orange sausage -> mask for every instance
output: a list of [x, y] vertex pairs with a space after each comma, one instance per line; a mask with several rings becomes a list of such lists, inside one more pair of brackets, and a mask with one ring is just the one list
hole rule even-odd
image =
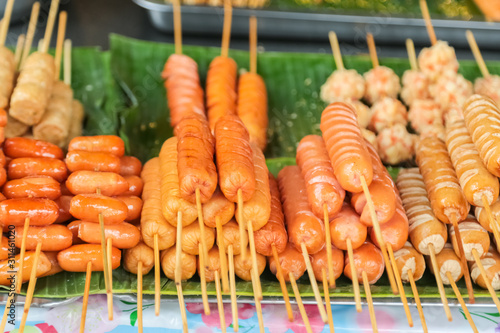
[[217, 169], [219, 173], [219, 187], [229, 201], [238, 202], [237, 192], [241, 189], [243, 201], [250, 200], [255, 190], [256, 185], [252, 149], [249, 142], [249, 136], [248, 132], [241, 121], [237, 116], [230, 114], [220, 118], [215, 127], [216, 153]]
[[[289, 281], [289, 273], [291, 272], [296, 279], [298, 279], [305, 273], [306, 269], [306, 265], [304, 259], [303, 254], [296, 249], [292, 244], [288, 243], [284, 251], [278, 255], [278, 260], [280, 264], [284, 277], [282, 278], [286, 281]], [[276, 263], [273, 257], [269, 257], [269, 267], [272, 273], [276, 275], [277, 273]]]
[[[486, 272], [486, 276], [494, 290], [500, 290], [500, 256], [492, 246], [489, 251], [485, 254], [484, 258], [480, 259], [483, 266]], [[476, 262], [471, 264], [470, 268], [472, 280], [483, 289], [487, 289], [487, 287], [483, 277], [481, 274]]]
[[289, 241], [301, 251], [301, 244], [305, 244], [309, 254], [313, 254], [318, 252], [325, 246], [324, 229], [323, 221], [314, 215], [309, 206], [306, 187], [298, 166], [286, 166], [279, 172], [278, 176], [279, 188], [281, 193], [286, 226], [288, 231]]
[[123, 177], [115, 173], [109, 172], [99, 172], [82, 170], [71, 173], [66, 182], [66, 185], [70, 192], [75, 195], [82, 194], [95, 194], [99, 190], [102, 195], [109, 196], [115, 196], [120, 195], [127, 191], [129, 187], [129, 185]]
[[[244, 261], [241, 254], [234, 257], [234, 268], [236, 276], [245, 281], [252, 281], [252, 267], [253, 267], [251, 258], [248, 256]], [[266, 266], [266, 257], [262, 255], [257, 253], [256, 256], [257, 268], [259, 277], [263, 272]], [[250, 249], [248, 247], [246, 253], [250, 253]]]
[[137, 158], [133, 156], [122, 156], [120, 159], [120, 175], [125, 177], [128, 176], [140, 176], [142, 168], [142, 164], [140, 160]]
[[162, 73], [162, 78], [166, 81], [164, 83], [167, 93], [168, 106], [170, 110], [170, 123], [173, 129], [184, 116], [192, 114], [205, 115], [204, 98], [204, 93], [200, 83], [197, 64], [193, 59], [186, 55], [180, 54], [172, 54], [166, 62]]
[[297, 148], [296, 162], [301, 169], [302, 175], [305, 181], [309, 202], [315, 215], [320, 218], [324, 218], [324, 204], [327, 208], [329, 218], [333, 218], [340, 210], [345, 197], [345, 191], [340, 185], [335, 176], [325, 144], [321, 136], [314, 135], [308, 135], [301, 140]]
[[[205, 258], [205, 277], [207, 282], [213, 282], [215, 279], [215, 271], [218, 271], [220, 277], [220, 262], [219, 251], [218, 249], [215, 245], [213, 248], [208, 251], [208, 258]], [[197, 265], [196, 265], [198, 273], [199, 273], [201, 268], [200, 265], [200, 261], [198, 256], [197, 259]]]
[[237, 91], [236, 93], [237, 66], [236, 62], [231, 58], [222, 56], [218, 56], [211, 61], [207, 74], [206, 85], [206, 102], [209, 124], [213, 132], [219, 119], [228, 114], [236, 114], [236, 105]]
[[[437, 265], [439, 269], [439, 273], [441, 277], [443, 284], [450, 285], [451, 283], [447, 275], [448, 271], [451, 275], [452, 279], [456, 282], [461, 279], [463, 275], [463, 271], [460, 259], [459, 258], [454, 251], [450, 243], [446, 243], [443, 249], [440, 253], [436, 254]], [[428, 265], [432, 274], [436, 274], [435, 273], [431, 264], [429, 264], [430, 259], [426, 259], [428, 260]]]
[[217, 185], [217, 171], [214, 162], [214, 149], [215, 141], [205, 118], [197, 115], [190, 115], [183, 118], [176, 126], [176, 135], [178, 138], [177, 148], [178, 152], [177, 166], [178, 172], [180, 193], [182, 198], [192, 203], [196, 203], [196, 190], [199, 190], [201, 203], [207, 202], [211, 197], [214, 192]]
[[139, 196], [142, 194], [144, 183], [142, 179], [140, 177], [136, 176], [125, 176], [124, 178], [128, 185], [128, 190], [121, 194], [121, 195], [132, 196]]
[[[475, 207], [474, 213], [477, 220], [487, 231], [491, 233], [493, 232], [488, 215], [486, 211], [483, 207], [477, 206], [479, 207]], [[498, 221], [498, 220], [500, 216], [500, 202], [499, 198], [496, 198], [496, 199], [490, 207], [491, 211], [494, 221]]]
[[[383, 239], [386, 244], [391, 244], [393, 251], [397, 251], [403, 247], [408, 238], [409, 224], [408, 219], [405, 213], [401, 202], [398, 202], [394, 216], [386, 223], [380, 225], [381, 233]], [[376, 246], [380, 248], [375, 233], [374, 228], [372, 228], [370, 232], [370, 237], [372, 241]]]
[[2, 260], [7, 259], [9, 255], [9, 250], [11, 249], [10, 245], [13, 244], [9, 242], [9, 237], [8, 239], [9, 234], [7, 234], [7, 236], [2, 235], [0, 246], [0, 260]]
[[52, 224], [57, 220], [59, 212], [59, 208], [55, 202], [49, 199], [35, 198], [22, 198], [18, 199], [10, 199], [0, 202], [0, 220], [4, 227], [8, 225], [23, 226], [26, 218], [30, 219], [29, 226], [40, 226]]
[[240, 118], [249, 132], [251, 142], [255, 143], [261, 150], [265, 150], [267, 140], [268, 116], [267, 93], [265, 83], [261, 76], [255, 73], [247, 72], [239, 76], [238, 87], [237, 113]]
[[[118, 224], [108, 225], [104, 226], [105, 237], [106, 239], [110, 238], [112, 241], [112, 245], [120, 249], [127, 249], [136, 246], [140, 240], [140, 233], [139, 229], [131, 224], [124, 222]], [[101, 244], [101, 229], [99, 223], [87, 222], [82, 222], [79, 227], [78, 232], [78, 237], [86, 243], [97, 244]]]
[[3, 168], [5, 167], [6, 163], [6, 159], [5, 155], [2, 148], [1, 150], [0, 148], [0, 167]]
[[27, 197], [46, 198], [52, 200], [58, 199], [61, 195], [60, 183], [48, 176], [33, 176], [24, 178], [11, 180], [6, 183], [3, 189], [4, 195], [8, 198], [20, 198]]
[[60, 266], [57, 260], [57, 256], [59, 252], [56, 252], [46, 251], [44, 252], [43, 252], [49, 261], [51, 265], [51, 269], [47, 272], [41, 275], [40, 277], [44, 277], [54, 275], [63, 271], [63, 270]]
[[216, 226], [216, 218], [220, 218], [221, 226], [227, 223], [233, 218], [235, 211], [235, 204], [227, 199], [217, 186], [215, 191], [210, 200], [205, 203], [202, 207], [204, 222], [208, 227], [215, 228]]
[[[59, 252], [57, 258], [60, 265], [63, 270], [71, 272], [85, 272], [87, 267], [88, 262], [92, 262], [92, 271], [103, 271], [104, 267], [103, 261], [102, 248], [100, 244], [77, 244], [79, 245], [74, 245], [69, 248]], [[112, 247], [111, 256], [111, 264], [113, 270], [120, 266], [121, 252], [118, 248]]]
[[128, 211], [126, 221], [133, 221], [139, 218], [140, 218], [143, 205], [143, 200], [136, 196], [117, 196], [116, 198], [123, 202], [127, 205]]
[[4, 145], [4, 153], [11, 158], [34, 157], [42, 157], [59, 159], [63, 159], [64, 155], [62, 149], [56, 145], [45, 141], [38, 140], [22, 137], [15, 137], [6, 139]]
[[[241, 253], [240, 238], [239, 227], [237, 223], [233, 220], [232, 220], [226, 224], [222, 227], [222, 236], [224, 243], [224, 252], [228, 254], [228, 248], [231, 244], [233, 247], [233, 255], [237, 255]], [[245, 247], [247, 246], [248, 242], [248, 237], [247, 233], [244, 233], [244, 238], [243, 242]], [[217, 239], [217, 246], [220, 246], [219, 239]]]
[[123, 250], [123, 268], [129, 272], [133, 274], [138, 274], [138, 263], [142, 261], [142, 274], [146, 276], [154, 266], [154, 252], [152, 248], [151, 248], [141, 241], [135, 247]]
[[355, 249], [361, 246], [365, 242], [367, 235], [367, 226], [360, 222], [360, 216], [346, 203], [344, 203], [342, 209], [330, 222], [331, 241], [333, 246], [345, 251], [347, 250], [347, 239], [351, 239], [352, 248]]
[[[9, 263], [9, 259], [0, 261], [0, 285], [15, 287], [10, 283], [14, 282], [11, 280], [15, 275], [14, 279], [17, 279], [17, 275], [10, 273], [12, 270], [10, 266], [12, 262]], [[23, 265], [23, 272], [22, 281], [23, 283], [29, 281], [34, 262], [35, 255], [35, 251], [27, 251], [24, 258]], [[36, 276], [39, 277], [46, 273], [51, 269], [51, 265], [49, 260], [45, 254], [42, 251], [39, 256], [36, 271]], [[19, 267], [20, 254], [15, 256], [15, 262], [14, 264], [16, 268]]]
[[67, 177], [67, 169], [65, 163], [62, 161], [57, 159], [41, 157], [30, 157], [26, 158], [18, 158], [14, 159], [9, 163], [8, 170], [8, 175], [9, 179], [17, 179], [32, 176], [49, 176], [60, 182], [64, 181]]
[[268, 222], [260, 229], [254, 232], [254, 236], [256, 252], [268, 257], [272, 256], [272, 246], [274, 245], [278, 253], [283, 252], [288, 242], [288, 237], [284, 222], [284, 216], [281, 203], [281, 199], [277, 181], [273, 175], [268, 173], [271, 198], [271, 213]]
[[[382, 254], [380, 250], [376, 246], [371, 243], [367, 241], [360, 247], [353, 251], [353, 260], [356, 267], [358, 278], [360, 280], [362, 280], [362, 272], [365, 271], [367, 275], [368, 281], [371, 285], [372, 284], [376, 283], [380, 278], [384, 272], [385, 266]], [[347, 257], [345, 259], [344, 275], [350, 279], [352, 279], [350, 263]]]
[[5, 169], [4, 168], [0, 168], [0, 186], [4, 185], [7, 180], [7, 173]]
[[361, 177], [365, 178], [367, 185], [370, 185], [373, 177], [373, 170], [370, 156], [357, 121], [356, 111], [348, 104], [338, 102], [329, 105], [322, 113], [320, 128], [330, 157], [336, 178], [345, 190], [355, 193], [362, 192]]
[[4, 108], [0, 108], [0, 127], [5, 127], [7, 124], [7, 113]]
[[[176, 247], [174, 246], [161, 252], [161, 266], [164, 273], [170, 280], [175, 280], [176, 254]], [[181, 257], [180, 261], [182, 262], [181, 269], [181, 280], [189, 280], [196, 273], [197, 265], [197, 257], [194, 255], [188, 254], [182, 251], [181, 252]]]
[[[311, 264], [313, 268], [314, 274], [317, 280], [322, 282], [323, 280], [322, 270], [325, 270], [328, 281], [329, 277], [328, 262], [326, 247], [319, 252], [311, 256]], [[344, 266], [344, 255], [342, 251], [332, 246], [332, 261], [334, 278], [338, 279], [342, 274]]]
[[[60, 251], [66, 249], [72, 245], [73, 234], [66, 226], [58, 224], [53, 224], [51, 225], [36, 227], [38, 226], [31, 226], [28, 228], [25, 248], [28, 250], [35, 250], [40, 241], [42, 244], [41, 251]], [[22, 244], [22, 239], [24, 227], [19, 226], [15, 228], [16, 240], [15, 239], [16, 247], [21, 248]]]
[[411, 270], [413, 277], [415, 281], [419, 280], [423, 275], [425, 271], [426, 266], [424, 257], [414, 248], [410, 242], [406, 242], [404, 246], [400, 249], [394, 252], [394, 256], [396, 261], [396, 264], [400, 273], [401, 279], [405, 282], [409, 282], [409, 270]]
[[76, 151], [70, 151], [66, 156], [66, 164], [68, 168], [71, 172], [82, 170], [94, 171], [119, 173], [120, 169], [120, 158], [112, 154], [108, 153], [98, 152]]
[[120, 200], [102, 195], [96, 194], [80, 194], [73, 197], [71, 201], [70, 212], [75, 218], [92, 222], [99, 223], [99, 215], [102, 214], [104, 222], [104, 224], [115, 224], [123, 222], [127, 218], [128, 212], [127, 205]]
[[57, 219], [54, 223], [62, 223], [72, 219], [72, 216], [69, 211], [70, 209], [71, 204], [71, 200], [73, 196], [72, 196], [65, 195], [61, 196], [57, 199], [55, 201], [59, 208], [59, 215]]
[[109, 153], [119, 157], [123, 156], [125, 152], [125, 148], [123, 140], [119, 137], [114, 135], [100, 135], [96, 136], [82, 136], [73, 138], [70, 142], [68, 146], [68, 152], [75, 151], [100, 152]]
[[[458, 226], [462, 240], [464, 252], [467, 261], [475, 261], [474, 257], [472, 253], [473, 248], [477, 251], [479, 258], [483, 257], [488, 251], [490, 246], [490, 239], [489, 234], [485, 228], [480, 225], [473, 215], [468, 215], [467, 219], [458, 224]], [[449, 225], [449, 238], [457, 256], [460, 256], [454, 225]]]
[[75, 220], [67, 225], [68, 229], [70, 230], [72, 234], [73, 240], [72, 239], [73, 244], [80, 244], [84, 242], [78, 237], [79, 228], [83, 221], [79, 220]]
[[[201, 241], [201, 232], [200, 228], [199, 223], [194, 223], [182, 228], [182, 232], [181, 236], [182, 242], [182, 251], [192, 255], [198, 255]], [[215, 239], [215, 234], [214, 229], [204, 226], [205, 243], [207, 247], [207, 250], [211, 249], [214, 243]]]

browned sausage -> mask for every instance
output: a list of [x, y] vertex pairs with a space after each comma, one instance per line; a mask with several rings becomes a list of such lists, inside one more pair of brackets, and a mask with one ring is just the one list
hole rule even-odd
[[216, 218], [220, 218], [221, 226], [227, 223], [233, 218], [235, 211], [235, 204], [227, 199], [223, 194], [217, 186], [215, 191], [210, 200], [205, 203], [202, 207], [204, 220], [205, 225], [212, 228], [216, 228]]
[[[222, 236], [224, 243], [224, 252], [227, 253], [229, 245], [233, 245], [233, 254], [238, 256], [241, 252], [240, 237], [239, 227], [235, 220], [232, 220], [226, 224], [222, 228]], [[247, 233], [244, 233], [244, 245], [247, 246], [248, 242], [248, 237]], [[219, 240], [217, 240], [217, 246], [220, 246]]]
[[[245, 281], [252, 281], [252, 268], [253, 266], [251, 258], [248, 256], [244, 261], [241, 254], [234, 257], [234, 268], [236, 276]], [[262, 274], [266, 266], [266, 260], [265, 256], [257, 253], [256, 256], [257, 268], [259, 276]], [[250, 253], [250, 249], [248, 248], [246, 253]]]
[[[329, 279], [328, 261], [326, 247], [319, 252], [311, 256], [311, 262], [315, 276], [318, 281], [323, 281], [322, 270], [325, 270], [327, 279]], [[342, 274], [344, 266], [344, 255], [342, 251], [331, 245], [332, 249], [332, 262], [334, 277], [337, 280]]]
[[360, 217], [352, 208], [348, 203], [344, 203], [342, 209], [330, 222], [331, 241], [334, 246], [342, 250], [347, 250], [347, 239], [351, 239], [352, 248], [355, 249], [361, 246], [365, 242], [367, 235], [367, 226], [360, 222]]
[[[176, 246], [172, 246], [172, 247], [161, 252], [161, 266], [165, 275], [171, 280], [175, 280], [176, 254]], [[197, 265], [197, 256], [189, 254], [181, 250], [181, 260], [182, 264], [181, 275], [181, 280], [187, 280], [191, 278], [196, 273]]]
[[[219, 251], [217, 246], [212, 247], [208, 252], [208, 258], [205, 258], [205, 277], [207, 282], [213, 282], [215, 279], [215, 271], [218, 271], [220, 277], [220, 262]], [[197, 270], [199, 274], [201, 268], [200, 265], [200, 261], [198, 256], [197, 259]]]
[[[182, 242], [182, 251], [192, 255], [199, 255], [199, 245], [201, 241], [201, 232], [199, 223], [193, 223], [182, 228], [182, 236], [181, 234]], [[212, 248], [215, 240], [215, 234], [214, 229], [204, 226], [205, 242], [208, 250]]]
[[[295, 279], [299, 279], [306, 271], [306, 265], [302, 253], [298, 251], [292, 244], [288, 243], [284, 251], [278, 255], [278, 259], [282, 269], [283, 274], [283, 278], [285, 281], [289, 281], [289, 273], [292, 273]], [[269, 257], [269, 267], [272, 273], [276, 275], [277, 273], [276, 263], [273, 257]]]
[[[376, 283], [380, 278], [384, 272], [385, 266], [383, 258], [382, 253], [376, 246], [371, 243], [367, 241], [360, 247], [353, 251], [353, 260], [356, 267], [358, 278], [360, 280], [362, 280], [362, 272], [365, 271], [367, 275], [368, 281], [371, 285], [372, 284]], [[351, 271], [350, 263], [347, 257], [345, 259], [344, 275], [350, 279], [352, 278]]]
[[74, 196], [67, 195], [63, 195], [56, 199], [55, 202], [59, 208], [59, 215], [57, 219], [54, 223], [62, 223], [72, 219], [72, 216], [69, 211], [70, 209], [71, 201], [73, 197]]
[[72, 240], [73, 244], [80, 244], [84, 242], [78, 237], [79, 228], [81, 224], [84, 221], [79, 220], [75, 220], [67, 225], [68, 229], [71, 231], [73, 239], [72, 237]]
[[123, 268], [129, 272], [133, 274], [138, 274], [138, 263], [142, 261], [142, 274], [146, 276], [154, 266], [154, 252], [152, 248], [151, 248], [141, 241], [135, 247], [123, 250]]

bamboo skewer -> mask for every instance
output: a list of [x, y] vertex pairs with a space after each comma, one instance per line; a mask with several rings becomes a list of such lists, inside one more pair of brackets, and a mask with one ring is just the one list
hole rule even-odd
[[160, 295], [161, 288], [160, 279], [160, 269], [161, 265], [160, 263], [159, 246], [159, 242], [158, 235], [156, 232], [153, 237], [154, 246], [153, 251], [154, 249], [154, 255], [155, 269], [154, 273], [155, 277], [155, 316], [159, 316], [160, 310], [160, 306], [161, 302]]
[[329, 328], [332, 333], [334, 332], [334, 328], [332, 310], [330, 300], [330, 295], [328, 283], [327, 278], [326, 271], [323, 267], [322, 269], [322, 273], [323, 287], [325, 302], [328, 320], [328, 324]]
[[487, 287], [487, 289], [491, 296], [499, 312], [500, 312], [500, 301], [487, 276], [487, 274], [482, 263], [479, 255], [477, 251], [477, 249], [473, 248], [471, 252], [478, 267], [485, 283]]
[[[473, 331], [473, 332], [478, 333], [478, 331], [472, 318], [467, 308], [462, 296], [459, 291], [453, 278], [450, 272], [448, 271], [447, 270], [446, 275], [455, 294], [461, 306], [465, 316], [471, 327]], [[436, 273], [439, 274], [439, 272]]]
[[107, 250], [107, 243], [105, 235], [104, 222], [103, 214], [99, 214], [99, 219], [101, 235], [101, 248], [102, 252], [103, 264], [104, 277], [107, 297], [108, 317], [109, 320], [113, 320], [113, 308], [112, 291], [109, 276]]
[[84, 333], [85, 329], [86, 318], [88, 303], [89, 294], [91, 278], [92, 270], [92, 263], [90, 260], [87, 264], [86, 275], [84, 293], [83, 298], [82, 311], [80, 324], [80, 328], [79, 332]]
[[181, 14], [180, 1], [178, 0], [174, 0], [172, 1], [173, 11], [174, 33], [175, 49], [175, 53], [179, 55], [182, 54], [182, 29]]
[[221, 56], [226, 57], [228, 56], [228, 52], [229, 48], [231, 31], [232, 17], [232, 7], [231, 0], [224, 0], [224, 14], [223, 31], [221, 49]]
[[222, 291], [225, 293], [229, 293], [228, 267], [227, 259], [226, 255], [225, 250], [224, 240], [222, 234], [222, 226], [220, 216], [216, 216], [215, 220], [216, 222], [216, 229], [217, 239], [219, 250], [219, 256], [221, 268]]
[[404, 310], [410, 327], [413, 327], [413, 321], [408, 304], [407, 299], [399, 272], [394, 255], [393, 248], [392, 250], [392, 245], [388, 242], [387, 247], [388, 251], [393, 270], [400, 294], [401, 302], [402, 300]]
[[406, 39], [406, 46], [408, 54], [410, 65], [412, 70], [418, 70], [418, 64], [415, 49], [412, 39], [407, 38], [409, 39]]
[[48, 20], [45, 33], [43, 40], [43, 43], [41, 52], [43, 53], [47, 53], [49, 49], [51, 39], [55, 21], [59, 5], [59, 0], [52, 0], [49, 12]]
[[238, 189], [237, 195], [238, 207], [238, 221], [240, 237], [240, 241], [241, 257], [244, 262], [247, 258], [246, 247], [244, 243], [245, 227], [245, 222], [243, 212], [243, 205], [244, 205], [243, 201], [242, 190]]
[[138, 331], [139, 333], [143, 333], [143, 311], [142, 307], [143, 303], [143, 297], [142, 293], [143, 291], [142, 270], [143, 266], [142, 261], [138, 261], [137, 274], [137, 315]]
[[321, 318], [325, 324], [328, 319], [325, 309], [317, 283], [307, 249], [304, 243], [302, 243], [301, 248], [304, 259], [309, 277], [312, 289], [313, 289], [314, 295]]
[[1, 22], [0, 31], [0, 46], [4, 46], [5, 44], [8, 31], [9, 27], [14, 4], [14, 0], [7, 0], [4, 12], [4, 16]]
[[199, 242], [198, 247], [199, 251], [200, 271], [200, 279], [201, 285], [202, 301], [205, 315], [210, 315], [210, 309], [208, 301], [207, 290], [206, 280], [205, 273], [205, 256], [203, 251], [202, 244], [203, 243]]
[[[196, 188], [195, 192], [196, 198], [196, 203], [198, 215], [198, 220], [200, 231], [200, 246], [199, 251], [203, 251], [203, 256], [199, 256], [200, 261], [201, 271], [204, 271], [206, 264], [205, 259], [208, 258], [208, 254], [204, 228], [205, 226], [203, 218], [203, 214], [201, 202], [201, 197], [199, 188]], [[206, 283], [205, 274], [201, 274], [204, 276], [200, 276], [201, 282], [201, 286], [203, 302], [205, 314], [210, 314], [210, 309], [208, 303], [208, 297], [206, 294]], [[178, 219], [178, 223], [181, 222], [181, 229], [182, 227], [182, 219], [180, 222]]]
[[256, 274], [256, 270], [251, 269], [251, 276], [254, 293], [254, 298], [255, 302], [256, 312], [258, 320], [259, 328], [260, 333], [265, 333], [265, 329], [263, 320], [263, 316], [261, 304], [259, 298], [255, 296], [255, 290], [258, 288], [256, 284], [257, 280], [259, 280], [259, 276], [257, 275]]
[[427, 333], [428, 331], [424, 314], [417, 288], [415, 282], [412, 270], [410, 268], [408, 271], [408, 276], [410, 284], [412, 289], [413, 295], [417, 308], [421, 322], [422, 328], [424, 333]]
[[42, 243], [38, 241], [33, 262], [33, 266], [31, 271], [29, 283], [25, 301], [23, 313], [21, 322], [19, 328], [19, 333], [23, 333], [25, 328], [26, 323], [34, 292], [34, 289], [36, 285], [37, 279], [36, 275], [38, 264], [39, 258], [40, 256]]
[[106, 250], [107, 248], [106, 256], [108, 264], [108, 273], [109, 283], [111, 294], [111, 310], [113, 305], [112, 302], [112, 295], [113, 277], [112, 258], [112, 238], [107, 238], [106, 243]]
[[324, 211], [324, 216], [325, 234], [325, 238], [327, 257], [327, 264], [329, 279], [329, 287], [334, 288], [335, 288], [335, 278], [333, 268], [333, 264], [331, 242], [331, 238], [330, 225], [328, 213], [328, 207], [326, 203], [323, 205]]
[[336, 33], [330, 30], [329, 35], [329, 39], [335, 63], [338, 70], [343, 70], [345, 69], [342, 58], [338, 41]]
[[490, 75], [489, 71], [482, 56], [472, 31], [468, 30], [466, 32], [466, 37], [467, 39], [472, 52], [478, 65], [480, 70], [483, 77], [488, 78]]
[[25, 61], [30, 53], [36, 28], [38, 21], [40, 6], [40, 2], [35, 2], [32, 7], [32, 9], [26, 37], [26, 40], [22, 54], [21, 60], [18, 68], [22, 69]]
[[294, 293], [295, 297], [299, 310], [300, 313], [305, 326], [307, 333], [313, 333], [307, 314], [301, 298], [295, 278], [292, 272], [290, 272], [289, 275], [289, 279], [291, 283]]
[[434, 275], [435, 277], [443, 307], [447, 317], [448, 321], [452, 322], [452, 317], [447, 298], [446, 297], [443, 284], [441, 277], [439, 273], [439, 268], [437, 262], [434, 246], [432, 243], [429, 243], [428, 248], [430, 256], [432, 266], [435, 273]]
[[369, 52], [372, 63], [373, 68], [375, 68], [379, 67], [379, 62], [377, 54], [376, 49], [374, 38], [372, 34], [370, 33], [368, 33], [366, 39], [367, 37], [367, 43], [369, 50]]
[[20, 264], [17, 276], [18, 276], [17, 280], [19, 281], [16, 286], [16, 294], [19, 294], [22, 286], [23, 268], [23, 264], [25, 256], [26, 248], [27, 230], [28, 232], [30, 219], [26, 217], [23, 230], [22, 241], [20, 251]]
[[467, 289], [470, 303], [475, 303], [475, 299], [473, 291], [473, 288], [466, 257], [463, 246], [463, 242], [460, 231], [458, 225], [458, 218], [451, 219], [453, 227], [454, 228], [460, 256], [459, 257], [461, 262]]
[[251, 16], [249, 20], [249, 28], [250, 32], [249, 39], [250, 46], [249, 44], [250, 56], [250, 64], [249, 69], [251, 73], [256, 73], [257, 71], [257, 20], [255, 16]]
[[260, 300], [262, 300], [262, 292], [259, 275], [258, 270], [255, 244], [253, 226], [253, 222], [251, 221], [247, 221], [248, 233], [249, 244], [252, 263], [252, 269], [256, 278], [255, 283], [255, 288], [254, 292], [256, 292], [256, 297]]
[[222, 297], [221, 283], [218, 270], [215, 270], [215, 283], [216, 289], [217, 301], [219, 316], [220, 324], [221, 328], [221, 332], [224, 333], [226, 332], [226, 327], [225, 318], [224, 307]]
[[277, 250], [275, 245], [274, 242], [271, 246], [273, 256], [274, 260], [276, 263], [277, 274], [276, 275], [280, 284], [281, 289], [286, 308], [289, 321], [292, 322], [294, 321], [293, 312], [290, 302], [287, 288], [280, 262], [279, 263], [279, 258]]
[[370, 287], [367, 276], [366, 271], [362, 271], [362, 276], [364, 288], [366, 296], [366, 300], [368, 305], [370, 318], [372, 325], [373, 332], [376, 333], [378, 332], [378, 330], [375, 313]]
[[56, 68], [55, 73], [55, 80], [59, 80], [60, 76], [61, 67], [61, 63], [63, 50], [63, 45], [65, 37], [66, 26], [67, 22], [67, 15], [66, 11], [61, 11], [59, 15], [59, 22], [57, 38], [55, 58], [55, 64]]
[[362, 312], [360, 289], [359, 283], [357, 275], [357, 271], [354, 263], [352, 243], [350, 238], [347, 238], [346, 241], [348, 258], [351, 270], [352, 282], [353, 286], [354, 296], [356, 306], [356, 310], [358, 313]]
[[422, 13], [423, 19], [424, 17], [426, 27], [431, 43], [431, 45], [435, 45], [437, 41], [437, 40], [434, 29], [432, 25], [432, 24], [429, 12], [426, 0], [420, 0], [420, 6]]
[[233, 328], [236, 333], [239, 329], [238, 318], [238, 310], [236, 298], [235, 279], [234, 257], [233, 246], [232, 244], [228, 246], [228, 253], [229, 273], [230, 293], [231, 301], [231, 305], [233, 320]]
[[[188, 326], [187, 317], [183, 294], [182, 289], [182, 281], [181, 283], [182, 275], [182, 264], [181, 260], [182, 248], [182, 212], [178, 211], [177, 217], [176, 238], [176, 248], [175, 259], [176, 257], [175, 266], [175, 274], [174, 278], [176, 286], [177, 294], [179, 301], [181, 315], [183, 326], [183, 332], [188, 333]], [[201, 265], [202, 261], [200, 259], [200, 272], [205, 271], [205, 267]], [[200, 253], [200, 258], [204, 256], [204, 253]]]
[[71, 86], [71, 81], [72, 73], [71, 75], [72, 67], [71, 61], [72, 51], [72, 44], [71, 40], [67, 39], [64, 43], [64, 59], [63, 57], [64, 63], [64, 69], [63, 74], [64, 78], [63, 79], [64, 83], [70, 86]]
[[19, 68], [19, 64], [21, 59], [23, 49], [26, 38], [26, 35], [24, 34], [20, 34], [18, 38], [15, 51], [15, 65], [16, 69]]
[[491, 211], [491, 208], [487, 200], [486, 196], [483, 196], [482, 199], [483, 205], [487, 215], [489, 221], [490, 227], [493, 231], [494, 238], [496, 242], [497, 249], [500, 253], [500, 233], [499, 231], [497, 222], [495, 220]]

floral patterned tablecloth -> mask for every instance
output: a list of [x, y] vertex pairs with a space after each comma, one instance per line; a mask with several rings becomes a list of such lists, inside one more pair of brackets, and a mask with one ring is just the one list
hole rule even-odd
[[[137, 332], [137, 304], [120, 298], [114, 300], [114, 321], [107, 320], [107, 304], [105, 295], [90, 295], [85, 332], [94, 333], [128, 333]], [[71, 333], [79, 331], [82, 302], [79, 298], [74, 302], [47, 308], [32, 307], [28, 317], [28, 326], [24, 333]], [[171, 301], [162, 302], [160, 316], [154, 316], [154, 304], [146, 301], [143, 307], [144, 333], [183, 332], [178, 303]], [[375, 310], [379, 332], [422, 332], [417, 310], [413, 306], [411, 313], [415, 324], [413, 328], [409, 328], [402, 307], [377, 305]], [[264, 320], [267, 333], [305, 333], [306, 331], [297, 308], [293, 306], [296, 320], [292, 323], [288, 321], [284, 304], [262, 304]], [[332, 305], [335, 332], [371, 332], [371, 326], [368, 310], [365, 306], [360, 314], [356, 312], [354, 306], [346, 305]], [[448, 322], [442, 309], [436, 306], [423, 307], [430, 332], [472, 332], [460, 308], [452, 308], [453, 322]], [[211, 304], [211, 316], [204, 315], [202, 305], [198, 303], [190, 303], [186, 304], [189, 331], [195, 333], [203, 333], [220, 332], [219, 317], [216, 304]], [[471, 307], [471, 313], [479, 332], [500, 333], [500, 315], [494, 307]], [[250, 304], [238, 304], [239, 332], [244, 333], [258, 331], [258, 324], [254, 306]], [[305, 305], [314, 333], [329, 332], [328, 326], [322, 323], [315, 305]], [[234, 332], [231, 313], [230, 304], [225, 304], [225, 319], [228, 332]], [[21, 304], [16, 310], [18, 327], [23, 309]], [[7, 326], [7, 332], [15, 333], [19, 331], [12, 326]], [[2, 314], [4, 309], [0, 307]]]

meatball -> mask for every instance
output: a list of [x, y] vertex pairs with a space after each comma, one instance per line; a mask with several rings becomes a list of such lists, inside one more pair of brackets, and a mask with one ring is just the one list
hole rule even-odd
[[320, 95], [322, 100], [328, 103], [332, 103], [337, 101], [356, 100], [360, 99], [363, 97], [365, 90], [365, 82], [363, 77], [355, 70], [347, 70], [337, 70], [332, 73], [324, 84], [322, 85]]
[[473, 93], [473, 87], [471, 82], [467, 80], [460, 74], [449, 74], [441, 77], [437, 80], [435, 85], [431, 86], [431, 94], [434, 98], [441, 106], [442, 109], [447, 109], [455, 106], [462, 107], [465, 102]]
[[402, 78], [402, 82], [403, 86], [401, 92], [401, 97], [406, 105], [410, 106], [417, 100], [422, 100], [430, 98], [429, 87], [429, 81], [427, 77], [423, 72], [415, 70], [406, 70]]
[[374, 104], [371, 109], [372, 115], [369, 126], [369, 129], [375, 132], [379, 132], [385, 128], [393, 126], [395, 124], [401, 124], [406, 127], [408, 121], [408, 117], [406, 108], [399, 100], [389, 97], [385, 97]]
[[446, 141], [446, 132], [445, 127], [441, 124], [435, 124], [433, 125], [424, 127], [421, 132], [420, 135], [420, 139], [422, 139], [426, 137], [433, 136], [438, 137], [441, 141]]
[[438, 41], [436, 44], [429, 48], [424, 48], [420, 53], [418, 57], [419, 69], [432, 81], [436, 81], [440, 77], [448, 73], [457, 73], [459, 65], [455, 54], [455, 50], [444, 41]]
[[393, 126], [382, 130], [377, 137], [377, 150], [382, 161], [387, 164], [395, 165], [413, 158], [415, 152], [414, 147], [416, 136], [408, 133], [405, 126], [401, 124], [396, 124]]
[[443, 125], [443, 113], [441, 108], [439, 104], [433, 100], [429, 99], [424, 100], [417, 100], [410, 106], [408, 116], [410, 122], [412, 127], [417, 133], [421, 133], [422, 129], [429, 126], [436, 125]]
[[500, 106], [500, 76], [496, 75], [491, 75], [488, 77], [477, 78], [474, 85], [474, 90], [476, 94], [478, 94], [489, 97], [494, 100], [496, 104]]
[[387, 67], [383, 66], [379, 66], [365, 73], [364, 76], [366, 82], [365, 87], [365, 93], [364, 97], [366, 101], [370, 104], [374, 103], [380, 99], [387, 97], [397, 98], [398, 95], [401, 89], [399, 77], [395, 74], [393, 70]]
[[376, 139], [376, 134], [373, 132], [369, 130], [362, 128], [361, 131], [363, 138], [375, 147], [377, 146]]
[[356, 111], [358, 123], [361, 128], [365, 128], [369, 125], [372, 115], [372, 113], [369, 107], [360, 101], [358, 100], [352, 100], [348, 102], [348, 103], [352, 105]]

